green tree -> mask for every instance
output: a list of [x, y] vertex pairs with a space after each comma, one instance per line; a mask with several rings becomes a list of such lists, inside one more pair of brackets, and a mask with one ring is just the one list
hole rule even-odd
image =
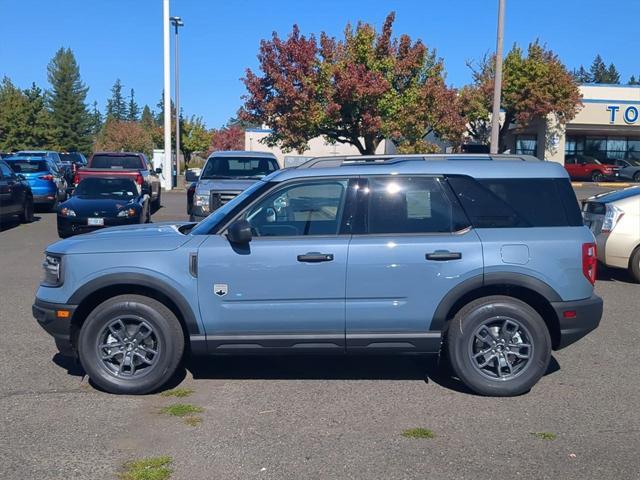
[[41, 88], [32, 83], [32, 87], [23, 91], [27, 101], [26, 110], [26, 120], [28, 128], [25, 136], [24, 143], [32, 148], [44, 148], [48, 146], [50, 142], [51, 120], [51, 116], [46, 107], [45, 97]]
[[126, 120], [128, 115], [126, 102], [122, 93], [122, 89], [123, 87], [120, 79], [117, 79], [111, 89], [111, 97], [107, 100], [106, 116], [108, 120], [109, 118], [121, 121]]
[[[516, 44], [505, 57], [503, 71], [503, 83], [501, 101], [501, 108], [504, 112], [504, 119], [499, 134], [499, 152], [505, 149], [505, 135], [514, 125], [525, 126], [538, 119], [546, 119], [547, 115], [554, 114], [561, 125], [574, 118], [581, 105], [581, 94], [574, 78], [555, 54], [536, 41], [529, 45], [526, 55]], [[462, 103], [465, 107], [465, 116], [470, 120], [487, 124], [490, 119], [495, 71], [495, 57], [485, 57], [477, 67], [473, 68], [473, 84], [464, 88], [461, 93]]]
[[0, 151], [6, 152], [21, 149], [28, 148], [26, 141], [29, 128], [27, 119], [28, 117], [28, 102], [25, 94], [11, 82], [9, 78], [5, 76], [0, 84]]
[[579, 83], [592, 83], [592, 78], [590, 73], [581, 65], [578, 69], [573, 71], [572, 74], [575, 80]]
[[606, 81], [601, 83], [617, 84], [621, 83], [620, 82], [620, 76], [614, 64], [612, 62], [607, 69]]
[[195, 152], [206, 152], [210, 145], [212, 140], [212, 134], [206, 127], [201, 117], [192, 116], [192, 117], [181, 122], [181, 149], [184, 155], [185, 163], [188, 164], [191, 159], [191, 155]]
[[51, 146], [55, 150], [89, 152], [92, 144], [90, 115], [87, 109], [86, 100], [88, 88], [81, 80], [79, 68], [74, 55], [71, 49], [60, 48], [48, 65], [48, 80], [51, 88], [47, 91], [47, 103], [51, 116], [51, 128], [50, 132]]
[[90, 113], [90, 117], [91, 133], [95, 136], [99, 133], [102, 128], [103, 124], [103, 120], [101, 112], [99, 110], [97, 101], [93, 101], [92, 109]]
[[360, 23], [354, 29], [348, 24], [340, 41], [322, 32], [318, 41], [315, 36], [304, 37], [296, 25], [285, 41], [274, 32], [272, 39], [262, 41], [258, 58], [262, 74], [247, 70], [244, 82], [248, 92], [243, 107], [239, 113], [240, 119], [248, 123], [267, 124], [273, 132], [264, 140], [270, 146], [280, 145], [285, 151], [306, 149], [311, 138], [321, 135], [330, 141], [354, 145], [362, 154], [373, 154], [383, 138], [391, 138], [399, 145], [420, 145], [427, 133], [433, 132], [443, 139], [459, 142], [465, 129], [464, 120], [460, 114], [456, 92], [445, 84], [443, 63], [420, 40], [414, 41], [408, 36], [393, 37], [392, 30], [395, 14], [389, 13], [379, 33], [370, 24]]
[[602, 58], [598, 53], [591, 64], [590, 71], [591, 82], [599, 84], [620, 84], [620, 76], [614, 64], [612, 63], [607, 67]]
[[636, 79], [637, 78], [633, 75], [629, 78], [628, 85], [640, 85], [640, 78]]
[[133, 87], [130, 91], [129, 103], [127, 110], [127, 120], [132, 121], [139, 121], [140, 109], [138, 105], [135, 100], [134, 88]]
[[103, 128], [96, 140], [96, 150], [142, 152], [150, 156], [152, 153], [154, 145], [150, 133], [145, 130], [139, 122], [121, 121], [108, 117]]

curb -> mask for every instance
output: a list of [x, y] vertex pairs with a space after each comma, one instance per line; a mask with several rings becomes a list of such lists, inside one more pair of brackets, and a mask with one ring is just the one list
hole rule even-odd
[[572, 187], [587, 187], [591, 186], [600, 187], [617, 187], [624, 188], [633, 186], [639, 184], [624, 182], [626, 183], [620, 182], [591, 182], [587, 183], [579, 182], [571, 182]]

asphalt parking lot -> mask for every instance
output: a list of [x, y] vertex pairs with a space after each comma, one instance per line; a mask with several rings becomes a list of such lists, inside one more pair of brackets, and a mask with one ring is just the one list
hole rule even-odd
[[[214, 358], [189, 362], [174, 383], [195, 392], [185, 400], [153, 395], [141, 397], [113, 396], [93, 389], [76, 365], [57, 356], [54, 343], [30, 315], [33, 295], [41, 276], [42, 250], [56, 238], [54, 214], [38, 212], [36, 222], [0, 230], [0, 412], [0, 479], [114, 479], [125, 461], [164, 454], [173, 457], [174, 479], [294, 479], [309, 478], [424, 479], [533, 478], [537, 479], [640, 478], [640, 409], [640, 362], [639, 333], [640, 285], [632, 284], [624, 272], [600, 270], [597, 293], [605, 299], [605, 312], [600, 328], [578, 343], [554, 354], [548, 373], [530, 393], [519, 397], [500, 399], [475, 396], [454, 381], [440, 376], [433, 361], [412, 357]], [[182, 420], [159, 413], [161, 408], [180, 400], [203, 408], [201, 423], [191, 427]], [[153, 221], [185, 219], [185, 193], [163, 194], [164, 207], [153, 215]], [[434, 439], [405, 438], [401, 432], [418, 426], [432, 430]], [[581, 199], [600, 190], [591, 186], [576, 191]]]

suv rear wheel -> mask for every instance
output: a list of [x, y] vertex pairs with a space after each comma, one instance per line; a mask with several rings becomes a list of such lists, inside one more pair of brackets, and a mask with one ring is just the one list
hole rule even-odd
[[78, 340], [78, 348], [81, 364], [93, 382], [98, 386], [111, 393], [128, 394], [145, 394], [158, 389], [169, 380], [179, 365], [184, 351], [184, 336], [179, 322], [171, 310], [159, 301], [140, 295], [122, 295], [110, 299], [97, 306], [89, 315], [81, 328]]
[[452, 368], [463, 383], [478, 394], [492, 396], [513, 396], [528, 392], [547, 370], [551, 355], [551, 339], [547, 328], [542, 318], [531, 306], [517, 299], [506, 296], [491, 296], [478, 299], [468, 304], [459, 311], [450, 324], [447, 336], [447, 349]]
[[629, 272], [636, 283], [640, 283], [640, 247], [637, 247], [630, 257], [629, 266]]

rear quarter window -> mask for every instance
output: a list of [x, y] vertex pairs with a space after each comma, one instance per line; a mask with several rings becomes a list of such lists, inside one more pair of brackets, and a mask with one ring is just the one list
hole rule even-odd
[[583, 222], [579, 206], [569, 180], [560, 178], [484, 179], [475, 179], [464, 176], [452, 176], [447, 179], [474, 227], [479, 228], [515, 228], [540, 227], [581, 226]]

